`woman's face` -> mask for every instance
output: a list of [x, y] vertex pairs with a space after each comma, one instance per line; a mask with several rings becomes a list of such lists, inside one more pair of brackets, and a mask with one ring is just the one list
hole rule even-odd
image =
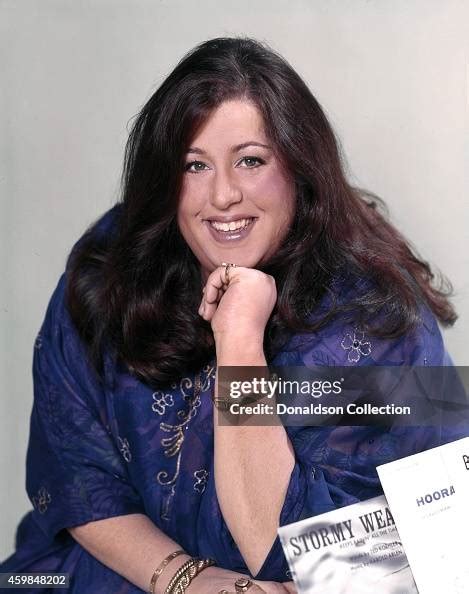
[[178, 208], [178, 225], [185, 240], [200, 263], [204, 278], [224, 261], [247, 267], [255, 267], [273, 255], [286, 235], [293, 218], [295, 209], [295, 189], [293, 179], [274, 153], [273, 148], [265, 133], [262, 116], [254, 104], [246, 100], [231, 100], [223, 103], [213, 111], [194, 136], [186, 155], [182, 188]]

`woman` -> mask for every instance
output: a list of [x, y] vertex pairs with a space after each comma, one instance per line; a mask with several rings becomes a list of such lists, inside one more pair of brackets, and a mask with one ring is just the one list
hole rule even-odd
[[451, 325], [456, 317], [444, 291], [431, 286], [432, 273], [380, 213], [376, 203], [349, 186], [344, 176], [334, 135], [320, 107], [301, 79], [280, 56], [251, 39], [215, 39], [198, 46], [180, 62], [138, 115], [127, 146], [122, 201], [100, 219], [75, 245], [51, 302], [35, 346], [35, 397], [29, 446], [27, 487], [34, 509], [19, 526], [17, 552], [2, 566], [2, 571], [69, 572], [72, 576], [71, 592], [183, 592], [194, 594], [242, 591], [275, 593], [294, 591], [276, 533], [280, 525], [380, 494], [377, 465], [457, 437], [455, 430], [442, 436], [437, 429], [357, 427], [224, 427], [217, 423], [215, 376], [218, 365], [440, 365], [448, 362], [436, 321]]

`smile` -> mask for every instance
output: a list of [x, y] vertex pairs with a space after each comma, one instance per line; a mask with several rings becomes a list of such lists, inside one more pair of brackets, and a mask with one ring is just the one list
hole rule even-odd
[[227, 222], [209, 221], [211, 226], [218, 231], [223, 232], [229, 232], [238, 231], [244, 229], [255, 220], [252, 218], [244, 218], [235, 221]]
[[253, 217], [244, 217], [242, 218], [228, 221], [224, 221], [209, 219], [204, 221], [211, 235], [218, 243], [233, 242], [240, 241], [249, 235], [254, 226], [257, 219]]

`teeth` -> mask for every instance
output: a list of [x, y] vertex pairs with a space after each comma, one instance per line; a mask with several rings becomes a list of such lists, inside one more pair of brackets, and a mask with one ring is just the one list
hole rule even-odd
[[224, 223], [215, 221], [210, 221], [211, 226], [215, 228], [218, 231], [222, 231], [224, 232], [240, 230], [246, 227], [251, 223], [253, 219], [249, 218], [250, 219], [241, 219], [237, 221], [233, 221], [228, 223]]

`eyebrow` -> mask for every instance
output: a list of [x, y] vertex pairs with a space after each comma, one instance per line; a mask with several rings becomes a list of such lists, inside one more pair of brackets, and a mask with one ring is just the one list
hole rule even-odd
[[[237, 145], [236, 145], [231, 149], [233, 153], [237, 152], [251, 146], [255, 146], [263, 148], [268, 150], [272, 150], [272, 147], [256, 141], [250, 141]], [[187, 153], [193, 153], [202, 155], [206, 152], [197, 147], [191, 147], [187, 149]]]

